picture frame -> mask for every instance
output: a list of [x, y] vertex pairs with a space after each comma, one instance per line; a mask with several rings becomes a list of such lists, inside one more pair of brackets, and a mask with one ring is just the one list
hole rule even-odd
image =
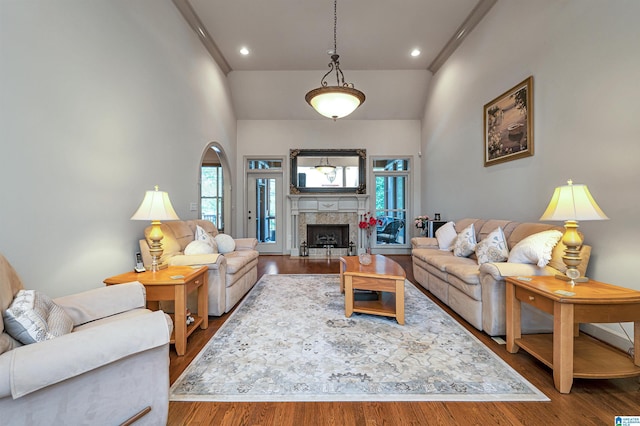
[[529, 77], [513, 87], [484, 106], [484, 167], [534, 155], [533, 124], [533, 76]]

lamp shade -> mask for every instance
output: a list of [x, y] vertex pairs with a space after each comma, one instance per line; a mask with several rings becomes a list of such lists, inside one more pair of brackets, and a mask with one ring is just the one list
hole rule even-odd
[[575, 221], [592, 220], [607, 220], [608, 218], [596, 203], [589, 191], [586, 185], [580, 184], [574, 185], [570, 179], [567, 185], [561, 186], [556, 188], [549, 204], [547, 208], [539, 220], [560, 221], [571, 220]]
[[317, 112], [324, 116], [335, 120], [349, 115], [363, 103], [365, 99], [365, 95], [360, 91], [351, 87], [331, 86], [326, 86], [312, 90], [306, 94], [305, 99]]
[[146, 191], [145, 196], [140, 206], [131, 218], [131, 220], [163, 221], [172, 220], [179, 220], [179, 218], [172, 206], [167, 192], [159, 191], [157, 185], [154, 190]]

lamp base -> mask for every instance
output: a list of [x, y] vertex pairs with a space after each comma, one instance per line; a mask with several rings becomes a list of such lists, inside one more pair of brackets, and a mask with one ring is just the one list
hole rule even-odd
[[573, 279], [565, 275], [561, 274], [556, 274], [555, 277], [557, 279], [570, 282], [571, 282], [573, 286], [575, 283], [581, 283], [588, 282], [590, 278], [586, 277], [582, 277], [574, 278]]
[[[168, 268], [168, 263], [164, 262], [166, 263], [158, 264], [157, 266], [157, 270], [160, 270]], [[146, 272], [147, 271], [151, 271], [152, 269], [152, 265], [145, 265]]]

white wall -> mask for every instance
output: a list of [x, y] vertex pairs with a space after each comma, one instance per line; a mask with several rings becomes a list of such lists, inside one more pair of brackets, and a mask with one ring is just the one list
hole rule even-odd
[[156, 184], [168, 192], [180, 218], [195, 218], [196, 212], [189, 211], [189, 203], [198, 200], [199, 161], [208, 142], [218, 141], [235, 164], [236, 124], [226, 80], [171, 1], [146, 0], [64, 1], [33, 0], [28, 2], [2, 0], [0, 6], [0, 250], [16, 268], [26, 286], [56, 296], [101, 286], [103, 278], [132, 269], [137, 241], [147, 223], [129, 221], [146, 192]]
[[[410, 214], [420, 215], [420, 186], [417, 178], [420, 176], [420, 162], [418, 156], [420, 140], [420, 122], [415, 120], [339, 120], [335, 122], [331, 120], [239, 120], [237, 131], [238, 137], [237, 170], [236, 181], [244, 182], [244, 156], [280, 156], [286, 159], [286, 168], [284, 178], [287, 194], [289, 183], [289, 150], [294, 148], [307, 149], [348, 149], [367, 148], [367, 175], [371, 178], [371, 156], [408, 156], [412, 158], [415, 179], [411, 196], [414, 203]], [[238, 224], [245, 223], [244, 208], [239, 208], [235, 220]], [[237, 206], [243, 206], [245, 195], [242, 191], [237, 191], [235, 197]], [[367, 193], [371, 194], [372, 183], [369, 179], [367, 183]], [[287, 235], [287, 248], [291, 247], [290, 235]], [[287, 231], [290, 227], [287, 222]]]
[[[548, 203], [554, 188], [572, 178], [574, 182], [587, 184], [597, 202], [611, 220], [580, 223], [588, 244], [594, 247], [587, 274], [594, 279], [640, 290], [640, 284], [632, 268], [638, 258], [637, 243], [640, 239], [640, 124], [638, 104], [640, 97], [640, 56], [638, 48], [640, 37], [640, 2], [629, 0], [600, 1], [596, 0], [510, 0], [498, 2], [458, 50], [432, 79], [423, 124], [422, 142], [423, 158], [423, 210], [430, 211], [437, 207], [449, 220], [465, 217], [498, 218], [537, 222]], [[483, 168], [483, 105], [530, 75], [534, 77], [534, 156]]]

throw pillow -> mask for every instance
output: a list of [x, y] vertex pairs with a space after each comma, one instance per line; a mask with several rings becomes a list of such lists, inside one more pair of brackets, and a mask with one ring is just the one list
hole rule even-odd
[[501, 227], [499, 227], [493, 231], [485, 238], [477, 244], [475, 251], [476, 253], [478, 264], [493, 262], [503, 262], [507, 260], [509, 255], [505, 238], [504, 233]]
[[185, 255], [211, 254], [215, 252], [212, 246], [206, 242], [201, 240], [194, 240], [185, 247], [184, 252]]
[[215, 238], [218, 248], [219, 253], [223, 254], [231, 252], [235, 250], [235, 242], [232, 237], [226, 234], [218, 234]]
[[454, 222], [448, 222], [436, 230], [435, 234], [440, 250], [446, 250], [451, 251], [455, 242], [457, 235]]
[[512, 249], [508, 258], [508, 262], [515, 263], [536, 264], [540, 267], [545, 267], [551, 258], [553, 248], [558, 242], [562, 236], [562, 232], [555, 230], [548, 230], [528, 236], [515, 245]]
[[472, 223], [458, 234], [454, 243], [453, 251], [455, 256], [462, 257], [467, 257], [471, 255], [474, 251], [476, 246], [476, 242], [475, 231], [473, 223]]
[[28, 344], [48, 340], [71, 332], [74, 323], [63, 308], [57, 305], [46, 295], [34, 290], [20, 290], [16, 295], [10, 306], [3, 314], [5, 328], [8, 334], [23, 344]]
[[[216, 244], [215, 238], [200, 226], [196, 224], [196, 230], [195, 237], [194, 241], [203, 241], [212, 247], [213, 251], [207, 253], [217, 253], [218, 251], [217, 242]], [[186, 251], [185, 247], [185, 254], [187, 254]]]

